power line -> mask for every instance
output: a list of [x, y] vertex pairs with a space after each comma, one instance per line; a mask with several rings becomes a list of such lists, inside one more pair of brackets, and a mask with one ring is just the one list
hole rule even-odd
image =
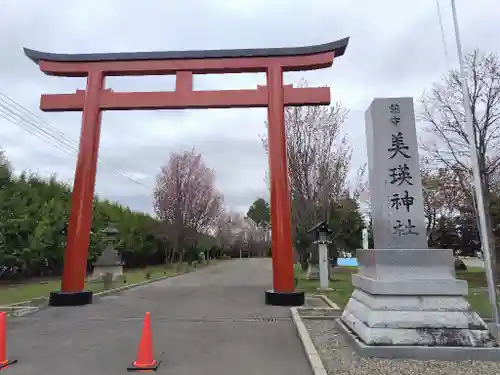
[[[19, 120], [25, 124], [28, 123], [33, 127], [40, 131], [37, 135], [42, 135], [42, 139], [46, 140], [54, 144], [54, 142], [63, 145], [65, 149], [69, 150], [72, 155], [78, 152], [78, 144], [74, 141], [69, 139], [58, 129], [36, 115], [23, 106], [4, 94], [0, 93], [0, 109], [7, 110], [7, 114], [12, 118]], [[134, 179], [114, 166], [106, 165], [105, 167], [101, 162], [99, 165], [107, 168], [111, 168], [121, 176], [130, 179], [135, 182], [144, 185], [140, 182]], [[46, 127], [58, 133], [57, 137], [51, 132], [46, 130]], [[28, 120], [25, 116], [26, 114], [34, 118], [36, 121]], [[11, 105], [22, 111], [21, 114], [12, 109]], [[31, 134], [36, 135], [24, 127], [16, 121], [15, 124], [22, 127], [26, 130], [28, 130]], [[5, 105], [5, 100], [2, 100], [2, 97], [8, 100], [7, 109]]]
[[[76, 150], [73, 148], [62, 142], [58, 142], [53, 139], [43, 135], [44, 133], [40, 134], [35, 131], [31, 128], [25, 126], [26, 122], [24, 124], [20, 122], [18, 118], [10, 113], [0, 112], [0, 116], [10, 122], [20, 127], [24, 130], [28, 132], [32, 135], [44, 141], [48, 141], [54, 147], [62, 151], [71, 156], [75, 156]], [[149, 189], [149, 187], [136, 180], [129, 176], [117, 170], [112, 169], [111, 172], [115, 174], [116, 176], [125, 178], [130, 180], [135, 183], [139, 184]], [[101, 163], [98, 163], [100, 167], [109, 168]], [[0, 104], [0, 110], [4, 109]]]
[[54, 132], [58, 134], [58, 139], [62, 138], [66, 142], [72, 143], [77, 146], [79, 145], [74, 141], [66, 138], [66, 136], [57, 128], [53, 126], [23, 106], [6, 95], [0, 92], [0, 103], [5, 103], [7, 100], [7, 106], [12, 106], [18, 110], [31, 117], [35, 120], [30, 120], [30, 123], [38, 123], [44, 126]]
[[448, 65], [448, 57], [447, 48], [444, 30], [441, 13], [440, 9], [439, 0], [436, 0], [436, 4], [437, 8], [438, 16], [440, 27], [442, 40], [444, 51], [446, 62]]
[[[35, 132], [32, 128], [24, 126], [23, 125], [19, 123], [18, 118], [8, 111], [4, 112], [4, 108], [1, 104], [0, 107], [0, 117], [1, 117], [15, 125], [20, 127], [32, 135], [42, 140], [52, 142], [52, 141], [42, 134]], [[61, 146], [57, 143], [53, 143], [52, 146], [53, 146], [64, 152], [68, 153], [73, 156], [73, 152], [70, 151], [66, 148], [61, 148]]]
[[[50, 143], [54, 147], [68, 154], [73, 156], [78, 153], [78, 144], [73, 140], [67, 138], [65, 134], [8, 96], [0, 92], [0, 116], [10, 122], [20, 127], [34, 136], [45, 141]], [[99, 167], [108, 169], [116, 175], [148, 189], [152, 190], [150, 187], [135, 179], [124, 172], [115, 166], [98, 162]]]

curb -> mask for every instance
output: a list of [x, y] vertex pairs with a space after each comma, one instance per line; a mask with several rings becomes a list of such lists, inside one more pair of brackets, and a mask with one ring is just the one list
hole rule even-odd
[[23, 301], [11, 304], [3, 307], [10, 308], [15, 308], [25, 306], [31, 306], [32, 300], [27, 300], [29, 301]]
[[[201, 267], [199, 268], [194, 268], [189, 270], [178, 272], [177, 273], [150, 280], [146, 280], [141, 282], [127, 285], [93, 294], [96, 297], [101, 297], [120, 292], [126, 290], [155, 282], [164, 280], [168, 278], [174, 277], [192, 272], [206, 267]], [[21, 309], [25, 308], [32, 311], [24, 313], [23, 315], [31, 314], [40, 310], [39, 306], [32, 306], [32, 300], [28, 300], [14, 303], [6, 306], [0, 306], [0, 312], [2, 309], [9, 310]], [[204, 266], [209, 266], [217, 264], [210, 263]]]
[[184, 271], [180, 271], [176, 273], [158, 278], [155, 279], [142, 281], [138, 283], [126, 285], [118, 288], [111, 289], [97, 293], [93, 293], [95, 297], [101, 297], [116, 293], [137, 287], [153, 283], [159, 281], [189, 273], [194, 272], [201, 270], [209, 266], [215, 265], [217, 264], [206, 264], [199, 268], [195, 267]]
[[333, 309], [336, 310], [341, 310], [341, 309], [336, 303], [331, 300], [325, 295], [321, 294], [317, 294], [318, 297], [320, 298], [328, 305]]
[[150, 284], [154, 282], [161, 281], [169, 278], [174, 277], [188, 273], [193, 271], [183, 271], [177, 273], [150, 280], [147, 280], [136, 283], [123, 286], [117, 288], [111, 289], [97, 293], [94, 294], [95, 297], [101, 297], [116, 293], [144, 285]]
[[21, 317], [26, 315], [30, 315], [39, 311], [41, 309], [37, 306], [0, 306], [0, 311], [6, 312], [8, 316]]
[[327, 372], [316, 349], [308, 332], [298, 312], [298, 307], [292, 307], [291, 310], [292, 314], [292, 318], [297, 329], [298, 335], [300, 339], [312, 370], [314, 375], [327, 375]]
[[[150, 280], [146, 280], [138, 283], [131, 284], [108, 290], [97, 293], [93, 293], [95, 297], [100, 297], [119, 292], [136, 287], [149, 284], [154, 282], [163, 280], [171, 277], [175, 277], [192, 271], [183, 271], [177, 273]], [[6, 306], [0, 306], [0, 311], [7, 311], [24, 310], [32, 310], [29, 312], [27, 312], [21, 315], [15, 315], [20, 316], [31, 314], [40, 310], [39, 306], [32, 306], [32, 300], [14, 303]]]
[[25, 308], [18, 311], [15, 311], [11, 312], [11, 315], [15, 317], [20, 317], [33, 314], [39, 311], [41, 309], [38, 307], [34, 307], [30, 308]]

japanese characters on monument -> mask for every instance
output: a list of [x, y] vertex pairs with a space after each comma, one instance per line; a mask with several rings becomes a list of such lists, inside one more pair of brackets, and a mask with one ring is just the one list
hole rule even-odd
[[371, 194], [374, 245], [376, 249], [427, 249], [427, 241], [422, 192], [413, 102], [413, 98], [388, 98], [386, 99], [375, 99], [365, 113], [369, 172], [369, 179]]

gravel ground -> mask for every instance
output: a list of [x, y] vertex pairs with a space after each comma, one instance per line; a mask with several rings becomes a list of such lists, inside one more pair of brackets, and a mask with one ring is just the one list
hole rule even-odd
[[334, 321], [330, 320], [310, 320], [304, 319], [303, 321], [307, 329], [329, 375], [428, 375], [500, 375], [500, 364], [492, 362], [460, 361], [428, 361], [406, 360], [391, 360], [359, 357], [345, 341], [341, 333], [337, 331]]

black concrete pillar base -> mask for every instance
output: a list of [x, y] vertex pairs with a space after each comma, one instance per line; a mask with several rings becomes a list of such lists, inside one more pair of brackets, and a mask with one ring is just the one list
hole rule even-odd
[[93, 303], [93, 291], [69, 292], [56, 291], [50, 293], [49, 302], [49, 306], [81, 306]]
[[5, 368], [13, 364], [17, 363], [17, 360], [10, 360], [2, 364], [0, 364], [0, 370]]
[[304, 292], [300, 291], [286, 292], [278, 292], [273, 290], [269, 290], [265, 292], [265, 299], [266, 305], [281, 306], [300, 306], [304, 305], [305, 301], [305, 297]]

